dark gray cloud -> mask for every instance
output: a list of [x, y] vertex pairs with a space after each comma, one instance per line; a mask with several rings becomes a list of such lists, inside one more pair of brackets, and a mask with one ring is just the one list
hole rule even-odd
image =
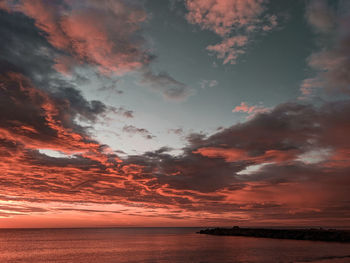
[[95, 100], [87, 101], [82, 95], [80, 91], [72, 87], [68, 87], [60, 86], [52, 93], [52, 97], [59, 100], [65, 101], [69, 103], [70, 115], [79, 115], [83, 118], [87, 120], [94, 121], [96, 120], [97, 116], [107, 111], [107, 106], [100, 101]]
[[122, 116], [126, 118], [134, 118], [134, 111], [125, 109], [124, 107], [120, 107], [118, 108], [111, 108], [110, 110], [114, 113], [118, 115]]
[[147, 129], [143, 128], [138, 128], [132, 125], [125, 125], [122, 130], [124, 132], [131, 134], [138, 134], [142, 136], [147, 139], [153, 139], [155, 136], [150, 133]]
[[54, 50], [41, 33], [35, 26], [31, 19], [19, 13], [12, 13], [10, 14], [0, 9], [0, 24], [1, 22], [0, 32], [2, 40], [0, 44], [1, 47], [0, 52], [0, 68], [1, 72], [8, 71], [13, 71], [21, 73], [39, 82], [42, 79], [46, 78], [52, 72]]
[[84, 119], [92, 121], [96, 120], [97, 116], [106, 111], [107, 108], [105, 104], [99, 101], [88, 101], [84, 98], [76, 85], [66, 80], [56, 72], [53, 67], [55, 63], [55, 58], [59, 53], [51, 46], [43, 35], [35, 26], [33, 20], [19, 13], [8, 13], [1, 10], [0, 21], [1, 25], [0, 29], [0, 33], [3, 40], [0, 44], [0, 73], [15, 72], [22, 74], [30, 79], [35, 87], [46, 92], [50, 96], [62, 102], [69, 110], [68, 114], [73, 115], [79, 115]]
[[[215, 205], [206, 197], [199, 197], [192, 193], [190, 196], [198, 198], [196, 207], [190, 202], [181, 204], [182, 208], [194, 211], [203, 209], [217, 213], [240, 211], [248, 211], [258, 218], [286, 218], [283, 214], [293, 210], [293, 218], [303, 217], [316, 218], [317, 214], [321, 217], [326, 217], [328, 211], [337, 205], [338, 200], [347, 200], [347, 192], [346, 187], [349, 183], [348, 170], [350, 143], [349, 139], [344, 137], [350, 132], [349, 120], [345, 117], [350, 115], [350, 102], [346, 100], [340, 102], [328, 103], [318, 108], [313, 106], [294, 103], [281, 104], [269, 113], [259, 114], [251, 120], [222, 130], [208, 137], [202, 134], [191, 134], [188, 138], [188, 144], [181, 155], [174, 156], [164, 152], [148, 152], [140, 156], [131, 156], [126, 160], [127, 164], [137, 164], [144, 167], [143, 175], [154, 175], [157, 181], [150, 180], [147, 186], [152, 187], [159, 187], [163, 185], [168, 185], [170, 193], [174, 194], [170, 189], [175, 189], [185, 195], [186, 191], [198, 191], [204, 193], [217, 193], [213, 196], [218, 199]], [[313, 204], [314, 209], [307, 210], [291, 208], [299, 198], [294, 191], [300, 191], [299, 195], [310, 200]], [[323, 159], [307, 159], [308, 153], [313, 152], [320, 153], [322, 149], [329, 149], [329, 154]], [[239, 199], [236, 204], [226, 203], [224, 197], [219, 194], [222, 190]], [[229, 154], [238, 149], [241, 155], [226, 156], [220, 151], [208, 153], [199, 149], [217, 149], [225, 151]], [[267, 163], [259, 169], [243, 175], [239, 173], [256, 164]], [[344, 207], [335, 212], [337, 216], [342, 217]], [[247, 195], [245, 201], [238, 198], [242, 196]], [[328, 200], [323, 205], [320, 200]], [[203, 202], [203, 207], [197, 203]]]
[[160, 92], [163, 96], [165, 98], [169, 100], [182, 101], [189, 97], [193, 92], [188, 86], [182, 83], [170, 76], [167, 72], [163, 72], [155, 73], [149, 69], [145, 69], [142, 75], [142, 81], [141, 79], [142, 84], [145, 84], [149, 86], [154, 90]]

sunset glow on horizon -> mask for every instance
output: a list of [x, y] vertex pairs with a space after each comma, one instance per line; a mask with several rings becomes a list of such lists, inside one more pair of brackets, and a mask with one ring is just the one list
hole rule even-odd
[[350, 4], [346, 1], [309, 0], [291, 1], [265, 0], [53, 0], [0, 0], [0, 228], [108, 227], [263, 226], [291, 226], [350, 227]]

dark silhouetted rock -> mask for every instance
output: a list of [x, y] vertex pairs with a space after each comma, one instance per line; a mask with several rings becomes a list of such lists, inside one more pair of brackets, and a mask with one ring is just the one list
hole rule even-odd
[[278, 229], [256, 228], [241, 228], [237, 226], [232, 227], [234, 228], [214, 228], [202, 230], [196, 233], [203, 234], [215, 235], [232, 236], [243, 236], [252, 237], [273, 238], [284, 239], [307, 240], [321, 241], [336, 242], [350, 242], [350, 231], [339, 230], [333, 229], [321, 229], [323, 228], [315, 229], [312, 228], [308, 229]]

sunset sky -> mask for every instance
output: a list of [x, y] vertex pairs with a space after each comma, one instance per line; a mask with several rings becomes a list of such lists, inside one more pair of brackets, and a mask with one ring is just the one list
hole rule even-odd
[[130, 0], [0, 0], [0, 227], [181, 226], [279, 225], [288, 226], [350, 226], [350, 1], [342, 0]]

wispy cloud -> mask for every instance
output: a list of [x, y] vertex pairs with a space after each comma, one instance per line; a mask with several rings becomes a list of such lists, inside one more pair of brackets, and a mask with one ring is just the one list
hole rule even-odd
[[216, 87], [219, 83], [217, 80], [202, 80], [200, 83], [200, 87], [203, 89]]
[[119, 107], [117, 108], [111, 108], [111, 111], [116, 114], [122, 116], [126, 118], [134, 118], [134, 112], [132, 110], [128, 110], [123, 107]]
[[272, 31], [278, 24], [278, 20], [276, 15], [272, 14], [268, 14], [266, 5], [268, 1], [262, 0], [186, 0], [186, 5], [188, 12], [186, 17], [189, 22], [193, 24], [197, 24], [203, 29], [212, 31], [223, 39], [221, 43], [207, 46], [207, 50], [216, 54], [219, 59], [223, 59], [223, 64], [235, 64], [239, 56], [244, 53], [253, 33]]
[[241, 112], [246, 113], [248, 114], [248, 118], [252, 118], [256, 115], [262, 113], [266, 113], [270, 111], [271, 109], [264, 106], [260, 104], [256, 105], [249, 105], [245, 102], [241, 102], [241, 104], [235, 107], [232, 111], [233, 112]]
[[151, 69], [147, 69], [143, 72], [141, 82], [147, 85], [152, 89], [161, 93], [165, 99], [175, 101], [182, 101], [189, 97], [189, 96], [193, 94], [193, 90], [192, 90], [185, 84], [178, 81], [172, 77], [166, 72], [155, 73], [150, 70]]
[[150, 133], [147, 129], [143, 128], [138, 128], [132, 125], [125, 125], [122, 130], [124, 132], [131, 134], [138, 134], [142, 136], [147, 139], [153, 139], [155, 136]]

